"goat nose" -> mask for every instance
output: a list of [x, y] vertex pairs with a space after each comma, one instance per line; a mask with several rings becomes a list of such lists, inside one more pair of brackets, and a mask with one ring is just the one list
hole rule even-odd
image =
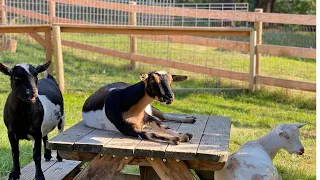
[[304, 151], [304, 148], [301, 148], [300, 150], [302, 153], [303, 155]]

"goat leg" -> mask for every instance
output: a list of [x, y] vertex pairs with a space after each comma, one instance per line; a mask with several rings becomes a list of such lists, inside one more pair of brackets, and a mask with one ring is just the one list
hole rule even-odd
[[157, 134], [157, 133], [152, 132], [148, 132], [141, 130], [136, 130], [136, 132], [141, 138], [153, 141], [160, 142], [166, 142], [174, 145], [178, 145], [179, 143], [180, 138], [178, 137], [169, 137]]
[[164, 124], [163, 124], [155, 118], [154, 117], [149, 115], [146, 112], [145, 116], [145, 120], [144, 120], [146, 124], [150, 125], [153, 129], [162, 131], [163, 132], [167, 134], [171, 135], [175, 137], [179, 137], [179, 141], [182, 142], [188, 142], [192, 139], [193, 135], [189, 133], [180, 133], [176, 131], [171, 129], [171, 128]]
[[153, 107], [152, 108], [152, 115], [162, 120], [178, 122], [185, 123], [190, 123], [192, 124], [196, 122], [196, 117], [192, 116], [190, 116], [184, 117], [171, 115], [163, 112]]
[[52, 157], [51, 154], [51, 150], [50, 150], [46, 148], [46, 144], [48, 139], [47, 135], [43, 137], [44, 151], [44, 157], [46, 161], [50, 161]]
[[19, 140], [15, 138], [14, 134], [10, 133], [8, 133], [8, 137], [10, 142], [12, 153], [13, 166], [10, 174], [9, 175], [9, 180], [15, 180], [20, 178], [20, 174], [21, 174], [20, 170], [19, 153]]
[[41, 168], [41, 138], [42, 140], [41, 135], [38, 135], [38, 137], [34, 139], [33, 155], [33, 159], [35, 163], [36, 172], [35, 175], [35, 179], [38, 180], [43, 180], [45, 179]]

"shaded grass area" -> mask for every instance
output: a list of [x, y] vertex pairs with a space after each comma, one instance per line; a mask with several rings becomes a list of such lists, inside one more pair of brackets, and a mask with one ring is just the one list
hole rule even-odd
[[[265, 92], [258, 92], [254, 93], [220, 93], [216, 94], [202, 93], [182, 93], [176, 94], [176, 99], [173, 105], [168, 106], [157, 103], [153, 105], [163, 111], [170, 112], [188, 114], [206, 114], [222, 116], [228, 116], [232, 118], [231, 138], [230, 142], [229, 153], [233, 152], [239, 148], [246, 141], [255, 139], [267, 133], [272, 128], [281, 123], [308, 123], [308, 125], [301, 129], [301, 140], [305, 147], [306, 152], [303, 156], [299, 157], [295, 155], [290, 155], [282, 149], [274, 161], [284, 179], [315, 179], [315, 159], [316, 153], [315, 149], [316, 127], [315, 110], [292, 103], [284, 98], [279, 101], [274, 101], [273, 97], [282, 98], [275, 94], [269, 94]], [[93, 91], [79, 92], [81, 91], [70, 91], [64, 94], [66, 118], [66, 129], [81, 120], [81, 109], [85, 100]], [[4, 124], [0, 122], [0, 147], [0, 159], [2, 163], [0, 167], [1, 176], [5, 176], [9, 172], [11, 165], [11, 157], [10, 146], [6, 134]], [[31, 142], [24, 141], [21, 145], [21, 166], [25, 165], [32, 160], [31, 146]], [[0, 116], [2, 116], [2, 110], [7, 93], [0, 93]], [[128, 171], [137, 172], [137, 169], [134, 168]], [[50, 135], [51, 138], [56, 132]]]

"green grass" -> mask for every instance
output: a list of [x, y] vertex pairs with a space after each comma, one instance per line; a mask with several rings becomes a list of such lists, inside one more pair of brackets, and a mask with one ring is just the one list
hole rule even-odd
[[[265, 134], [272, 128], [281, 123], [308, 123], [308, 125], [301, 129], [301, 140], [305, 147], [306, 152], [303, 156], [299, 157], [295, 155], [290, 155], [282, 149], [274, 161], [284, 179], [315, 179], [315, 157], [316, 153], [315, 148], [315, 131], [316, 125], [315, 110], [299, 107], [290, 103], [286, 100], [275, 102], [272, 97], [281, 97], [273, 93], [263, 92], [261, 93], [222, 93], [218, 94], [198, 93], [190, 93], [176, 94], [176, 100], [173, 105], [168, 106], [157, 103], [153, 104], [161, 110], [168, 112], [183, 113], [190, 114], [194, 113], [199, 114], [206, 114], [232, 117], [231, 139], [230, 142], [229, 153], [233, 152], [239, 148], [246, 141], [255, 139]], [[81, 112], [82, 104], [91, 92], [68, 92], [64, 94], [66, 118], [66, 128], [70, 127], [81, 119]], [[0, 129], [3, 129], [0, 133], [0, 158], [1, 162], [0, 170], [1, 176], [5, 176], [9, 172], [11, 165], [11, 155], [4, 125], [0, 122]], [[24, 141], [21, 145], [21, 165], [23, 166], [30, 161], [32, 156], [31, 149], [31, 142]], [[7, 93], [0, 93], [0, 116], [2, 116], [2, 109]]]
[[[307, 152], [301, 157], [290, 155], [282, 149], [274, 161], [284, 179], [315, 179], [316, 135], [316, 111], [315, 94], [267, 87], [262, 87], [261, 92], [249, 93], [221, 93], [217, 94], [201, 93], [188, 93], [176, 94], [176, 100], [173, 105], [165, 106], [155, 102], [154, 105], [161, 110], [168, 112], [195, 114], [206, 114], [224, 116], [228, 116], [232, 118], [231, 138], [229, 152], [234, 152], [246, 141], [258, 138], [280, 123], [309, 123], [306, 127], [301, 129], [301, 139]], [[64, 47], [64, 66], [67, 91], [64, 95], [67, 128], [73, 125], [81, 119], [81, 108], [86, 98], [97, 88], [108, 83], [118, 81], [125, 81], [131, 83], [138, 82], [139, 73], [158, 69], [160, 67], [142, 64], [133, 70], [127, 68], [128, 61]], [[230, 51], [225, 51], [199, 46], [163, 43], [159, 41], [156, 45], [153, 41], [145, 40], [139, 40], [138, 45], [139, 54], [160, 58], [165, 58], [230, 70], [248, 72], [249, 59], [247, 54]], [[315, 60], [301, 59], [284, 57], [264, 56], [261, 61], [262, 66], [261, 71], [263, 75], [315, 82]], [[17, 54], [5, 53], [0, 57], [0, 61], [12, 66], [17, 63], [27, 62], [33, 64], [39, 64], [45, 61], [45, 54], [44, 49], [23, 37], [16, 37], [18, 41]], [[161, 67], [173, 73], [190, 75], [187, 81], [175, 84], [174, 87], [248, 87], [245, 83], [218, 78], [209, 77], [168, 68]], [[75, 35], [66, 34], [62, 37], [103, 47], [121, 50], [125, 52], [129, 52], [128, 38], [123, 36], [114, 36], [108, 35], [79, 37]], [[0, 121], [0, 177], [6, 176], [11, 167], [11, 154], [4, 124]], [[20, 145], [21, 149], [21, 166], [25, 165], [32, 160], [32, 142], [23, 141]], [[8, 89], [9, 85], [9, 78], [0, 74], [0, 91]], [[3, 115], [3, 108], [7, 94], [5, 91], [0, 93], [0, 120]], [[136, 169], [131, 169], [127, 171], [136, 171]], [[51, 137], [57, 133], [54, 132]]]

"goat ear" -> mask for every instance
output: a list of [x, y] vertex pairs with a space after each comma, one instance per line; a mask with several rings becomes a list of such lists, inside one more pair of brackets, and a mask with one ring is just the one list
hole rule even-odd
[[173, 82], [178, 82], [186, 80], [188, 77], [187, 76], [177, 75], [171, 75], [173, 80]]
[[277, 133], [278, 136], [284, 135], [284, 131], [282, 129], [278, 129], [276, 133]]
[[12, 70], [8, 67], [1, 63], [0, 64], [0, 71], [4, 74], [10, 76], [11, 76], [12, 72]]
[[48, 61], [48, 62], [42, 65], [37, 66], [36, 69], [37, 72], [40, 73], [46, 70], [48, 70], [46, 69], [50, 66], [51, 62], [52, 61]]
[[142, 73], [140, 75], [140, 80], [143, 81], [147, 79], [148, 78], [148, 74]]
[[300, 128], [308, 124], [304, 123], [301, 123], [299, 124], [294, 124], [299, 128]]

